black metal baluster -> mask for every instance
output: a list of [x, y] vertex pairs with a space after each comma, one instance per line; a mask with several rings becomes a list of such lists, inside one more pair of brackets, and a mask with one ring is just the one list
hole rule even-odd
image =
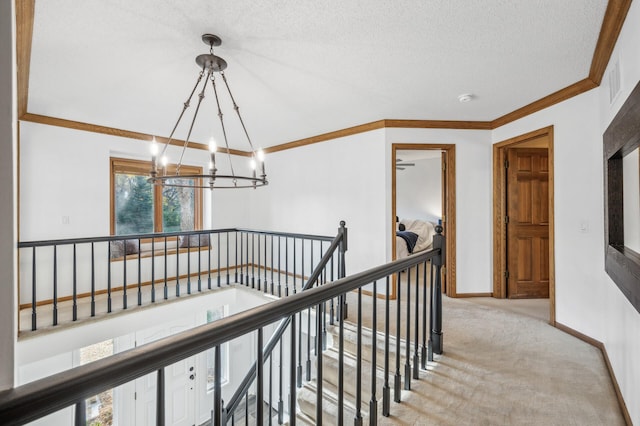
[[[238, 233], [239, 232], [235, 231], [235, 247], [234, 245], [235, 253], [235, 259], [234, 278], [234, 282], [238, 284]], [[227, 252], [227, 265], [229, 260], [228, 254], [228, 250]], [[227, 239], [227, 250], [229, 245], [228, 238]], [[227, 284], [229, 284], [229, 279], [227, 279]]]
[[258, 425], [264, 425], [264, 371], [263, 336], [263, 329], [261, 326], [257, 331], [258, 336], [257, 349], [257, 370], [256, 377], [257, 375], [256, 406], [256, 419]]
[[[307, 344], [306, 375], [306, 381], [311, 381], [311, 362], [310, 358], [311, 348], [311, 320], [310, 316], [311, 314], [311, 307], [307, 311]], [[316, 321], [319, 319], [316, 311]], [[313, 347], [316, 347], [315, 343]], [[318, 337], [316, 335], [316, 340]], [[316, 354], [317, 356], [317, 351]]]
[[[231, 284], [229, 281], [229, 244], [230, 246], [229, 239], [229, 232], [227, 232], [227, 281], [227, 285]], [[220, 240], [218, 240], [218, 256], [220, 256], [220, 252], [219, 254], [220, 248]], [[238, 250], [236, 246], [235, 248], [236, 252], [236, 256], [238, 255]], [[236, 237], [236, 239], [236, 244], [238, 241]], [[236, 257], [236, 258], [236, 264], [238, 260]], [[220, 273], [220, 271], [218, 268], [218, 273]], [[237, 273], [236, 271], [236, 275], [237, 277]], [[236, 282], [238, 281], [236, 278]]]
[[180, 277], [179, 260], [180, 256], [179, 247], [179, 238], [180, 237], [176, 236], [176, 297], [180, 297], [180, 281], [179, 283]]
[[285, 236], [285, 296], [289, 296], [289, 276], [288, 259], [289, 261], [288, 254], [288, 242], [289, 238]]
[[294, 313], [291, 317], [291, 325], [290, 368], [290, 388], [289, 411], [289, 424], [292, 426], [296, 425], [296, 351], [296, 316]]
[[[243, 261], [244, 251], [244, 242], [243, 233], [240, 233], [240, 283], [244, 285], [244, 275], [243, 277], [244, 271]], [[236, 249], [236, 266], [237, 264], [237, 247]]]
[[279, 389], [278, 412], [278, 424], [283, 424], [284, 420], [284, 408], [283, 403], [284, 405], [283, 396], [283, 337], [280, 337], [279, 344]]
[[156, 409], [156, 426], [165, 426], [165, 379], [164, 368], [157, 369], [157, 382]]
[[[332, 298], [330, 302], [330, 325], [334, 325], [334, 317], [335, 313], [334, 308], [334, 298]], [[334, 260], [335, 258], [332, 254], [330, 264], [330, 282], [334, 282]]]
[[[141, 288], [142, 284], [141, 279], [141, 254], [140, 245], [141, 241], [138, 237], [138, 306], [142, 306], [142, 297]], [[152, 263], [153, 262], [153, 258], [151, 258]]]
[[261, 234], [257, 234], [258, 241], [257, 246], [257, 250], [258, 264], [257, 262], [258, 276], [257, 287], [258, 291], [261, 291], [261, 277], [260, 273], [261, 267]]
[[274, 263], [274, 244], [273, 240], [275, 235], [271, 235], [270, 242], [271, 240], [271, 269], [270, 273], [271, 277], [270, 290], [271, 295], [274, 295], [274, 268], [275, 270]]
[[111, 242], [109, 242], [108, 247], [108, 252], [107, 275], [107, 313], [110, 313], [112, 310], [111, 287]]
[[[294, 236], [293, 241], [293, 293], [296, 294], [297, 292], [297, 278], [296, 274], [297, 266], [297, 248], [296, 239]], [[301, 329], [303, 327], [300, 327], [300, 331]]]
[[[201, 267], [201, 234], [197, 234], [198, 238], [198, 277], [197, 284], [198, 292], [202, 292], [201, 281], [201, 272], [202, 274]], [[209, 288], [210, 286], [210, 281], [209, 283]], [[187, 255], [190, 257], [190, 254]], [[190, 239], [190, 235], [188, 238]]]
[[[213, 244], [211, 244], [211, 234], [209, 234], [209, 250], [207, 253], [209, 273], [208, 274], [208, 281], [207, 288], [211, 291], [211, 250], [213, 250]], [[217, 268], [216, 270], [218, 289], [220, 286], [220, 271], [221, 273], [220, 266], [220, 234], [218, 231], [217, 236], [218, 240], [218, 244], [216, 248], [216, 251], [218, 255], [218, 261], [216, 264]], [[227, 251], [229, 250], [229, 238], [227, 238]], [[227, 266], [227, 282], [229, 275], [229, 269]], [[229, 261], [229, 255], [227, 252], [227, 262]]]
[[417, 380], [419, 377], [419, 299], [419, 264], [415, 266], [416, 270], [415, 279], [415, 315], [414, 322], [415, 320], [414, 329], [414, 345], [413, 368], [413, 378]]
[[427, 326], [427, 312], [428, 308], [427, 301], [427, 294], [430, 287], [427, 283], [427, 261], [423, 265], [423, 295], [422, 328], [423, 333], [422, 334], [421, 362], [421, 368], [425, 370], [427, 369], [427, 335], [428, 331]]
[[255, 235], [253, 232], [251, 235], [251, 286], [253, 290], [255, 287]]
[[297, 387], [302, 387], [302, 366], [301, 361], [302, 363], [302, 338], [301, 334], [302, 328], [302, 311], [299, 314], [299, 321], [300, 325], [298, 328], [298, 355], [297, 378]]
[[76, 245], [74, 242], [73, 247], [73, 297], [72, 320], [75, 321], [77, 320], [77, 272], [76, 249]]
[[273, 354], [272, 352], [269, 356], [269, 398], [268, 396], [269, 402], [268, 404], [269, 410], [268, 416], [269, 422], [268, 421], [269, 426], [273, 425], [272, 424], [272, 408], [273, 400], [272, 398], [273, 394], [272, 389], [273, 391]]
[[[360, 286], [358, 289], [357, 304], [357, 339], [356, 374], [356, 386], [355, 407], [356, 409], [354, 421], [354, 425], [358, 426], [362, 425], [361, 405], [362, 395], [362, 321], [362, 290]], [[375, 380], [375, 376], [370, 379]]]
[[[316, 384], [317, 388], [316, 393], [316, 423], [322, 426], [323, 390], [323, 360], [322, 353], [321, 342], [316, 338], [317, 365], [317, 377]], [[321, 336], [321, 322], [317, 322], [316, 336]], [[316, 317], [322, 309], [322, 305], [318, 304], [316, 308]]]
[[343, 425], [344, 421], [344, 321], [342, 320], [344, 313], [342, 312], [345, 306], [342, 299], [346, 296], [341, 294], [338, 298], [338, 312], [340, 316], [339, 327], [338, 357], [338, 425]]
[[245, 270], [246, 276], [245, 274], [246, 281], [245, 285], [246, 284], [248, 287], [249, 283], [249, 235], [250, 234], [246, 233], [246, 250], [245, 257], [246, 261]]
[[221, 389], [221, 349], [220, 345], [216, 345], [214, 351], [214, 373], [215, 377], [214, 388], [214, 425], [218, 426], [223, 424], [222, 420], [223, 414], [222, 392]]
[[155, 241], [152, 237], [151, 244], [151, 302], [155, 304]]
[[35, 331], [37, 328], [37, 294], [36, 271], [36, 248], [34, 245], [32, 248], [32, 307], [31, 305], [32, 311], [32, 331]]
[[383, 400], [383, 407], [382, 412], [383, 416], [388, 417], [390, 413], [390, 397], [389, 374], [389, 360], [390, 356], [389, 349], [390, 307], [390, 277], [387, 275], [386, 280], [385, 314], [385, 328], [384, 371]]
[[127, 310], [127, 261], [126, 246], [126, 242], [127, 241], [123, 240], [124, 253], [123, 258], [123, 309]]
[[249, 395], [247, 391], [245, 394], [245, 416], [244, 414], [245, 422], [245, 426], [248, 426], [249, 424]]
[[54, 326], [58, 324], [58, 310], [57, 306], [58, 302], [57, 293], [57, 245], [54, 245], [53, 269], [53, 324]]
[[[217, 278], [217, 287], [221, 287], [221, 270], [220, 266], [221, 264], [220, 255], [221, 247], [220, 238], [220, 234], [218, 231], [217, 236], [217, 244], [216, 248], [217, 256], [217, 274], [216, 272]], [[207, 253], [208, 259], [208, 289], [211, 289], [211, 269], [212, 271], [211, 262], [211, 252], [213, 249], [213, 245], [211, 242], [212, 236], [209, 232], [208, 237], [209, 235], [208, 255]], [[228, 240], [227, 242], [227, 251], [228, 249]], [[227, 275], [228, 273], [228, 267], [227, 269]], [[228, 254], [227, 257], [228, 260]]]
[[377, 380], [376, 382], [377, 362], [377, 281], [373, 281], [372, 309], [372, 337], [371, 360], [371, 398], [369, 406], [369, 413], [370, 425], [373, 426], [377, 425], [377, 407], [378, 405], [376, 395], [376, 388]]
[[267, 269], [267, 236], [265, 233], [264, 238], [264, 281], [263, 279], [264, 287], [264, 292], [266, 293], [268, 292]]
[[397, 296], [396, 303], [396, 342], [395, 365], [394, 388], [394, 402], [401, 403], [401, 386], [400, 363], [400, 357], [401, 353], [400, 349], [401, 335], [401, 273], [397, 272], [396, 289]]
[[[247, 233], [247, 270], [246, 268], [247, 274], [247, 287], [249, 284], [249, 233]], [[253, 234], [251, 234], [251, 254], [253, 257]], [[255, 287], [254, 283], [252, 278], [251, 283], [251, 288]], [[253, 258], [252, 256], [251, 265], [253, 268]]]
[[411, 309], [411, 268], [407, 268], [406, 272], [407, 280], [406, 314], [406, 321], [405, 325], [406, 329], [405, 345], [405, 349], [404, 390], [411, 390], [411, 355], [410, 357], [411, 349], [411, 333], [410, 335], [411, 327], [410, 317]]
[[167, 266], [167, 238], [165, 235], [164, 240], [164, 299], [167, 300], [168, 298], [168, 286], [167, 277], [168, 273]]
[[[191, 247], [190, 240], [191, 242], [191, 237], [190, 235], [186, 235], [185, 237], [187, 241], [186, 258], [187, 256], [187, 294], [190, 295], [191, 293], [191, 271], [190, 267], [191, 263], [191, 254], [190, 256], [191, 251]], [[178, 257], [180, 254], [179, 246], [180, 244], [178, 240], [178, 242]]]
[[86, 421], [86, 400], [84, 399], [80, 399], [75, 405], [75, 414], [74, 418], [76, 426], [86, 426], [87, 422]]
[[95, 317], [95, 259], [94, 242], [92, 242], [91, 245], [91, 317]]

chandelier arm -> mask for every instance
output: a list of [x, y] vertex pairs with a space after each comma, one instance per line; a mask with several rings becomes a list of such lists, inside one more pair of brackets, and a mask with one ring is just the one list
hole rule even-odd
[[222, 77], [231, 99], [233, 104], [234, 109], [236, 112], [244, 132], [252, 151], [254, 159], [255, 157], [255, 149], [253, 145], [239, 110], [239, 107], [235, 101], [235, 98], [234, 98], [224, 72], [222, 70], [220, 73]]
[[200, 72], [197, 80], [187, 100], [183, 104], [183, 108], [171, 132], [167, 141], [164, 145], [161, 155], [164, 155], [170, 143], [173, 139], [173, 136], [176, 130], [184, 115], [185, 111], [189, 108], [191, 100], [197, 88], [201, 81], [204, 74], [204, 69], [200, 71]]
[[218, 110], [218, 115], [222, 130], [225, 146], [227, 150], [227, 156], [229, 163], [232, 177], [236, 175], [235, 174], [231, 157], [226, 130], [224, 122], [223, 115], [220, 105], [219, 98], [215, 81], [215, 77], [211, 76], [211, 81], [214, 92], [215, 97]]
[[[202, 102], [205, 96], [204, 96], [206, 88], [206, 79], [201, 91], [198, 96], [199, 97], [197, 106], [192, 119], [187, 136], [184, 143], [180, 158], [177, 164], [176, 169], [176, 175], [178, 175], [181, 167], [183, 158], [187, 147], [188, 146], [190, 137]], [[209, 70], [207, 77], [208, 80], [212, 72], [213, 71]]]

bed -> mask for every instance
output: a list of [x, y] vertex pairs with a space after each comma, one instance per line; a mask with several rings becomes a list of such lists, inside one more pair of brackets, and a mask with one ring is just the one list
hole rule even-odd
[[398, 222], [396, 233], [396, 259], [400, 259], [421, 251], [427, 250], [431, 248], [434, 234], [435, 234], [435, 226], [432, 222], [416, 219], [404, 219]]

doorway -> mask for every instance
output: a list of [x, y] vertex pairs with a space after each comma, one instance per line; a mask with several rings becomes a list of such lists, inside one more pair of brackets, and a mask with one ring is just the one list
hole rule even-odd
[[549, 322], [555, 324], [554, 236], [553, 189], [554, 176], [553, 159], [553, 127], [550, 126], [493, 145], [493, 175], [494, 247], [493, 260], [494, 281], [493, 298], [549, 298]]
[[[436, 223], [440, 220], [443, 227], [443, 233], [446, 237], [447, 246], [445, 264], [443, 268], [443, 292], [450, 297], [457, 297], [456, 287], [455, 240], [456, 231], [455, 210], [455, 145], [451, 144], [392, 144], [391, 166], [392, 184], [392, 203], [391, 222], [392, 259], [396, 259], [401, 252], [396, 242], [396, 218], [399, 214], [398, 196], [401, 192], [398, 187], [398, 174], [403, 172], [414, 166], [407, 166], [407, 164], [417, 164], [419, 158], [430, 158], [430, 163], [434, 163], [438, 169], [440, 185], [436, 189], [442, 197], [439, 204], [441, 212], [430, 211], [428, 207], [422, 208], [422, 213], [417, 209], [410, 210], [406, 214], [421, 217], [413, 217], [409, 219], [420, 219]], [[395, 284], [392, 288], [391, 298], [395, 298], [396, 291]], [[425, 188], [428, 184], [417, 185]]]

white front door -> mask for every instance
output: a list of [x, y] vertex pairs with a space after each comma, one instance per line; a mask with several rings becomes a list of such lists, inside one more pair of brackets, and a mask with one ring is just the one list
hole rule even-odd
[[[164, 372], [165, 382], [165, 421], [167, 425], [186, 425], [190, 426], [195, 424], [195, 390], [196, 364], [195, 357], [190, 357], [165, 368]], [[152, 425], [156, 424], [157, 371], [144, 377], [137, 379], [135, 384], [136, 402], [136, 425]], [[136, 347], [171, 335], [192, 328], [194, 324], [193, 318], [173, 322], [141, 331], [136, 333]]]

